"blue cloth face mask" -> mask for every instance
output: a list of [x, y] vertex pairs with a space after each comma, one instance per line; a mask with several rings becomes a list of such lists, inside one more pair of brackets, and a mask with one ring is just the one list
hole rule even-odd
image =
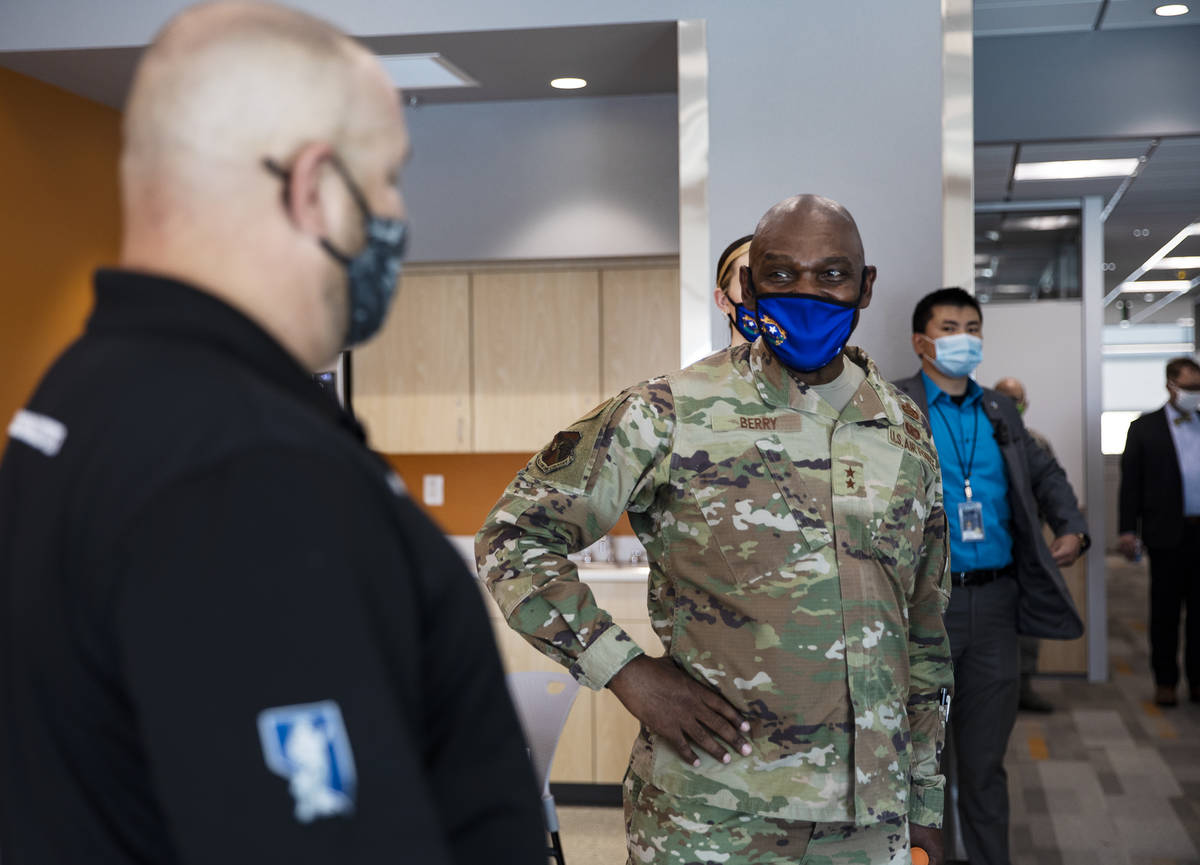
[[733, 326], [748, 342], [753, 343], [760, 335], [758, 322], [754, 313], [741, 304], [734, 302], [725, 295], [734, 309], [734, 314], [727, 317]]
[[935, 367], [949, 378], [960, 378], [970, 375], [981, 363], [983, 355], [983, 339], [970, 334], [960, 333], [941, 337], [932, 340], [936, 349], [936, 356], [930, 359]]
[[[365, 241], [363, 247], [352, 256], [337, 248], [327, 237], [320, 238], [320, 246], [346, 269], [348, 281], [348, 327], [342, 343], [347, 348], [364, 342], [374, 335], [382, 326], [395, 293], [407, 240], [407, 224], [402, 220], [378, 216], [372, 213], [364, 195], [336, 154], [330, 162], [343, 180], [363, 218]], [[267, 169], [287, 182], [291, 173], [268, 158], [264, 163]]]
[[826, 366], [842, 352], [855, 326], [858, 305], [861, 300], [866, 274], [864, 270], [858, 298], [849, 302], [835, 301], [808, 294], [797, 293], [756, 295], [756, 316], [761, 334], [774, 355], [788, 368], [798, 372], [813, 372]]

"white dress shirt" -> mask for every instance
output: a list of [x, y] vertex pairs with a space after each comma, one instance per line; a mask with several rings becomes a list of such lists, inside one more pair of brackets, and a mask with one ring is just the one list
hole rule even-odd
[[1184, 514], [1188, 516], [1200, 516], [1200, 416], [1195, 411], [1186, 416], [1168, 402], [1166, 409], [1168, 424], [1175, 447], [1183, 486]]

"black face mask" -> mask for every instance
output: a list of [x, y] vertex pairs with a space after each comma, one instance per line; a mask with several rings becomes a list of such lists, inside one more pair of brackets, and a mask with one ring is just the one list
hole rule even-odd
[[[381, 217], [372, 213], [363, 194], [337, 155], [332, 158], [333, 166], [343, 180], [363, 218], [365, 239], [364, 246], [356, 254], [350, 255], [340, 250], [326, 237], [319, 238], [321, 247], [345, 268], [348, 281], [348, 327], [342, 343], [347, 348], [366, 341], [382, 327], [395, 292], [407, 241], [407, 225], [403, 220]], [[291, 172], [267, 158], [263, 163], [268, 170], [288, 183]]]

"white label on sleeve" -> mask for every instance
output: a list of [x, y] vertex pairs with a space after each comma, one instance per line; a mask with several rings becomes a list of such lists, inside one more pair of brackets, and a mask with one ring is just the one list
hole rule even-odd
[[17, 412], [9, 426], [8, 433], [12, 439], [20, 441], [50, 457], [57, 456], [67, 436], [67, 429], [65, 425], [53, 418], [22, 409]]

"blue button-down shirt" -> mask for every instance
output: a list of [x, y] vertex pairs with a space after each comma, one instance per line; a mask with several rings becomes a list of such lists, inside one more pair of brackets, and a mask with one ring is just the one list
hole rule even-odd
[[1200, 516], [1200, 416], [1195, 412], [1191, 413], [1187, 421], [1179, 422], [1182, 414], [1169, 402], [1166, 407], [1169, 426], [1176, 451], [1183, 488], [1184, 512], [1186, 516]]
[[[945, 508], [949, 524], [952, 572], [1002, 568], [1012, 563], [1011, 513], [1008, 501], [1008, 484], [1002, 454], [982, 405], [983, 390], [975, 381], [970, 381], [962, 405], [958, 404], [926, 375], [922, 372], [929, 411], [929, 418], [942, 469]], [[959, 504], [966, 501], [965, 482], [968, 463], [973, 499], [982, 505], [984, 539], [980, 541], [962, 541], [959, 517]]]

